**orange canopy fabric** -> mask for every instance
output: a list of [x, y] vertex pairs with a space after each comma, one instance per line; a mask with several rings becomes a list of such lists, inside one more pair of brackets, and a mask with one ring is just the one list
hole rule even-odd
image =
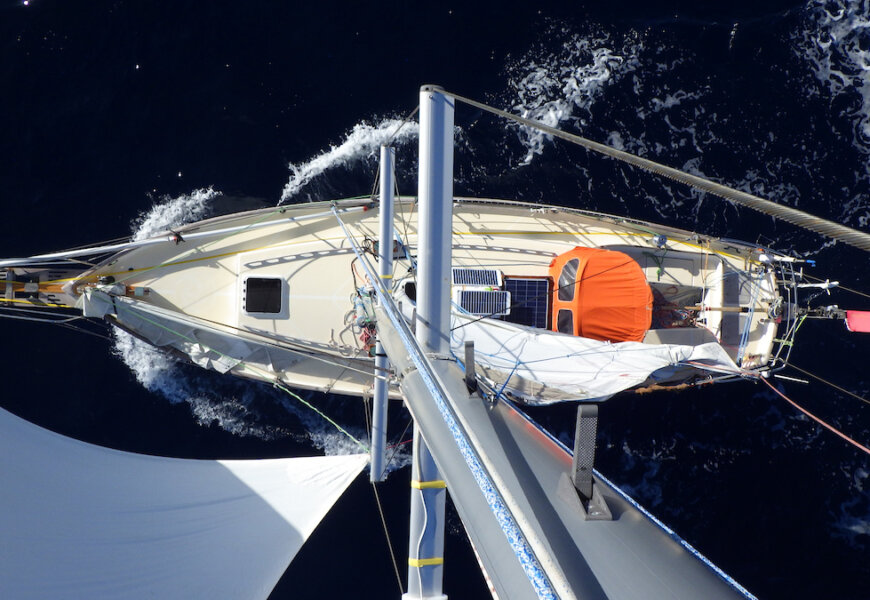
[[625, 341], [642, 341], [651, 324], [653, 296], [640, 265], [629, 256], [621, 252], [595, 248], [576, 247], [570, 251], [556, 257], [551, 264], [549, 272], [554, 282], [552, 305], [552, 330], [598, 340], [618, 342]]

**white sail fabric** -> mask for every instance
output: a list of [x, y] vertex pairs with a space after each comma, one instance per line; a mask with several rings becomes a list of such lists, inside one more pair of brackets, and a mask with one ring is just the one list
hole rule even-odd
[[238, 461], [218, 461], [163, 458], [122, 452], [91, 445], [49, 432], [0, 409], [0, 598], [20, 599], [107, 598], [266, 598], [306, 539], [368, 460], [365, 455]]
[[452, 320], [451, 347], [457, 356], [462, 356], [465, 340], [473, 340], [475, 345], [475, 362], [482, 373], [514, 396], [529, 404], [546, 404], [568, 400], [602, 401], [617, 393], [650, 380], [663, 379], [672, 375], [675, 369], [701, 369], [733, 373], [740, 370], [718, 343], [706, 343], [695, 346], [672, 344], [651, 344], [635, 342], [612, 343], [557, 333], [490, 319], [478, 320], [454, 313]]

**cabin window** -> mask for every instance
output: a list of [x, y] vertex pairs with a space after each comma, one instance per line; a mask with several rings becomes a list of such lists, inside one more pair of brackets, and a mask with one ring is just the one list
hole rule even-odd
[[573, 312], [568, 309], [559, 309], [557, 317], [557, 327], [559, 332], [572, 335], [574, 334], [574, 321]]
[[244, 281], [243, 300], [244, 310], [249, 313], [257, 313], [276, 314], [282, 312], [282, 280], [277, 278], [265, 278], [249, 277]]
[[575, 293], [577, 273], [579, 265], [579, 259], [574, 258], [568, 261], [563, 268], [559, 277], [558, 286], [558, 299], [561, 301], [573, 301]]

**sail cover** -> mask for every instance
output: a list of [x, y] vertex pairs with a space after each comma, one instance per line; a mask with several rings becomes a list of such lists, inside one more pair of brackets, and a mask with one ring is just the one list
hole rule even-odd
[[528, 404], [539, 405], [569, 400], [602, 401], [619, 392], [640, 384], [666, 380], [678, 371], [691, 370], [736, 373], [740, 370], [720, 345], [712, 342], [697, 345], [651, 344], [632, 342], [613, 343], [557, 333], [492, 319], [480, 319], [453, 313], [451, 329], [451, 348], [458, 357], [463, 354], [465, 341], [474, 341], [475, 361], [482, 374], [495, 383], [497, 387]]
[[267, 598], [289, 563], [329, 509], [365, 465], [366, 455], [239, 461], [218, 461], [163, 458], [122, 452], [91, 445], [49, 432], [0, 409], [0, 598]]

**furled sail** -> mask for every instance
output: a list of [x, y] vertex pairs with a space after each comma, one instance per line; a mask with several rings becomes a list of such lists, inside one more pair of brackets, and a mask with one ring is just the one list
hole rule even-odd
[[43, 429], [0, 409], [0, 598], [267, 598], [289, 563], [324, 516], [365, 465], [366, 455], [238, 461], [173, 459], [121, 452], [80, 442]]
[[719, 344], [712, 342], [695, 346], [675, 344], [650, 344], [635, 342], [614, 343], [556, 333], [492, 319], [478, 319], [454, 313], [452, 322], [451, 347], [459, 356], [466, 341], [475, 341], [475, 361], [480, 372], [505, 391], [528, 404], [540, 405], [569, 400], [602, 401], [619, 392], [641, 384], [666, 380], [679, 369], [732, 373], [740, 372], [738, 368]]

